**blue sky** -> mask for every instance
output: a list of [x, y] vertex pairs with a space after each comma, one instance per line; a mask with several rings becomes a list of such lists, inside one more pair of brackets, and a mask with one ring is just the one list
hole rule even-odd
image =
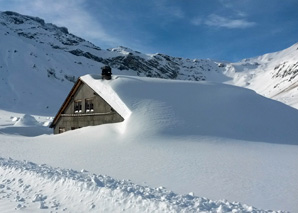
[[174, 56], [188, 58], [212, 59], [234, 61], [284, 49], [298, 42], [298, 0], [29, 0], [0, 0], [0, 11], [12, 10], [26, 15], [37, 16], [57, 25], [67, 27], [71, 33], [90, 41], [103, 49], [119, 46], [125, 46], [146, 53], [162, 53]]

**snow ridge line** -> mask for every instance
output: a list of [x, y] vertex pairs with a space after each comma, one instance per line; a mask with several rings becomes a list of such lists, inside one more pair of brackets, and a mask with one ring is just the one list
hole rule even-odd
[[[229, 202], [225, 200], [213, 201], [209, 199], [195, 196], [191, 192], [187, 195], [179, 195], [171, 191], [166, 190], [164, 187], [152, 188], [135, 184], [128, 180], [117, 180], [105, 175], [89, 174], [87, 171], [83, 170], [81, 172], [70, 169], [53, 168], [44, 164], [40, 165], [27, 161], [19, 161], [11, 159], [0, 158], [0, 168], [13, 173], [24, 174], [38, 177], [43, 179], [47, 182], [75, 182], [74, 186], [80, 187], [83, 191], [87, 190], [96, 192], [97, 194], [101, 193], [100, 189], [106, 189], [111, 190], [111, 195], [116, 195], [122, 197], [125, 203], [128, 199], [144, 207], [147, 206], [147, 210], [152, 211], [154, 208], [154, 211], [181, 212], [244, 212], [242, 213], [250, 212], [263, 213], [267, 212], [274, 213], [282, 213], [282, 211], [260, 210], [248, 205], [237, 202]], [[0, 180], [3, 175], [0, 172]]]

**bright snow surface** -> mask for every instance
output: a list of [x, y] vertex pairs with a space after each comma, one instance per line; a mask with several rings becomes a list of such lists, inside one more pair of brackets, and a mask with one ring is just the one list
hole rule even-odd
[[[20, 208], [24, 211], [38, 211], [44, 207], [48, 207], [47, 211], [60, 210], [84, 212], [92, 210], [117, 212], [123, 210], [134, 212], [143, 211], [151, 212], [156, 211], [202, 211], [225, 212], [235, 210], [234, 212], [256, 211], [252, 206], [262, 209], [279, 209], [294, 212], [298, 211], [298, 139], [298, 111], [281, 103], [263, 97], [250, 90], [218, 83], [164, 80], [122, 76], [116, 76], [110, 81], [94, 80], [114, 91], [123, 103], [122, 109], [128, 108], [132, 114], [122, 123], [83, 128], [57, 135], [50, 134], [45, 126], [49, 119], [44, 117], [34, 116], [37, 122], [44, 125], [36, 125], [37, 131], [33, 132], [32, 125], [19, 126], [23, 123], [35, 123], [31, 116], [0, 111], [1, 117], [0, 154], [1, 158], [0, 175], [0, 210], [10, 212]], [[123, 181], [124, 187], [109, 188], [100, 174], [108, 174], [112, 181], [129, 179], [138, 185]], [[177, 201], [179, 194], [188, 194], [193, 192], [198, 202], [192, 205]], [[157, 196], [160, 185], [174, 192], [173, 194], [163, 191]], [[138, 186], [143, 191], [149, 190], [149, 198], [137, 190]], [[207, 199], [199, 201], [203, 196], [213, 200], [227, 199], [228, 201], [211, 201]], [[39, 166], [34, 164], [15, 160], [25, 160], [44, 165]], [[192, 195], [184, 197], [189, 204], [188, 199], [192, 200]], [[233, 206], [232, 201], [249, 204], [243, 205], [237, 203]], [[131, 187], [131, 194], [126, 191], [127, 187]], [[54, 170], [51, 166], [63, 168]], [[81, 205], [72, 205], [81, 201]], [[99, 200], [99, 196], [103, 198], [104, 202]], [[91, 178], [97, 177], [98, 181]], [[13, 125], [19, 121], [19, 125]]]
[[298, 43], [297, 43], [286, 49], [275, 53], [270, 53], [257, 57], [248, 59], [244, 59], [240, 62], [228, 64], [225, 68], [224, 74], [232, 78], [232, 79], [229, 83], [251, 89], [264, 96], [280, 101], [297, 109], [298, 109], [298, 83], [297, 79], [298, 61]]

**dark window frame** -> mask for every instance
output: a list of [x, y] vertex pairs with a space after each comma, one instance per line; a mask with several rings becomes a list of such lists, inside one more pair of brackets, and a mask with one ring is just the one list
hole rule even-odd
[[87, 113], [94, 112], [94, 106], [93, 99], [85, 99], [85, 112]]
[[74, 103], [74, 113], [81, 113], [82, 111], [82, 100], [75, 100]]

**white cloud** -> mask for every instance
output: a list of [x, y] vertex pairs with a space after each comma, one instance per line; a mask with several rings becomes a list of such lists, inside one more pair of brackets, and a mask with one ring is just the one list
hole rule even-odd
[[112, 46], [121, 43], [118, 39], [114, 38], [106, 32], [105, 32], [104, 28], [99, 21], [84, 9], [84, 4], [87, 0], [53, 0], [49, 1], [43, 0], [10, 0], [10, 4], [8, 6], [8, 10], [15, 11], [25, 15], [38, 16], [46, 21], [60, 26], [64, 26], [68, 28], [70, 32], [87, 40], [96, 41]]
[[254, 22], [250, 22], [243, 19], [232, 19], [228, 18], [213, 14], [212, 14], [208, 16], [209, 17], [205, 20], [204, 24], [211, 26], [227, 28], [231, 29], [242, 28], [242, 29], [252, 27], [256, 25], [256, 23]]
[[247, 17], [247, 14], [245, 12], [237, 10], [236, 13], [239, 17]]
[[202, 24], [203, 22], [202, 18], [198, 17], [194, 18], [191, 20], [191, 22], [192, 24], [198, 26]]

